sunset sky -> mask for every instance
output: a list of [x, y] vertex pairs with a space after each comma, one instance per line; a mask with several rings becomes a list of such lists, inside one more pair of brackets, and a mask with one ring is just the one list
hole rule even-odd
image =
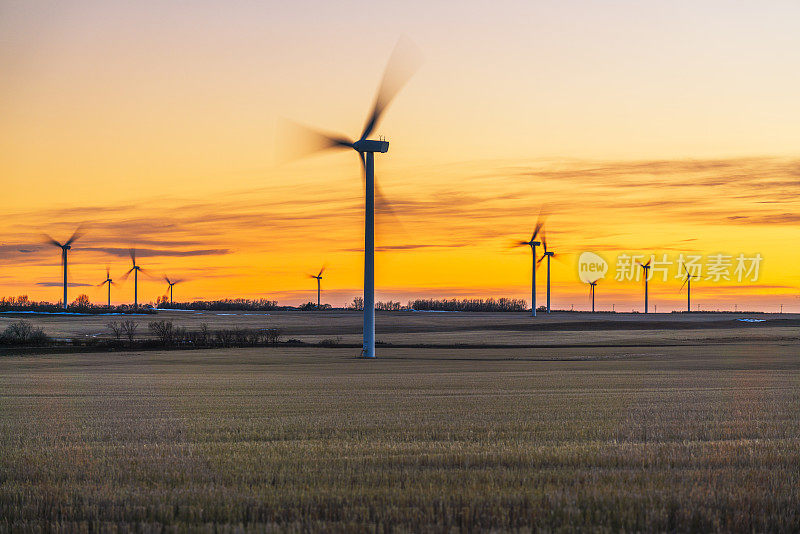
[[[87, 230], [70, 255], [71, 300], [81, 292], [102, 303], [106, 264], [117, 278], [129, 268], [128, 247], [137, 246], [141, 265], [154, 275], [187, 279], [175, 288], [175, 299], [270, 298], [289, 305], [316, 299], [316, 281], [307, 276], [326, 266], [322, 300], [339, 307], [361, 293], [363, 261], [363, 195], [358, 157], [350, 150], [283, 164], [276, 154], [279, 119], [284, 117], [353, 137], [360, 133], [389, 54], [402, 35], [421, 49], [425, 62], [391, 106], [375, 133], [391, 141], [389, 153], [376, 156], [376, 176], [398, 217], [378, 217], [377, 300], [430, 297], [530, 297], [530, 251], [510, 244], [529, 237], [542, 204], [548, 206], [547, 238], [560, 259], [553, 263], [553, 304], [555, 308], [589, 307], [588, 287], [578, 279], [577, 256], [585, 250], [601, 254], [613, 269], [597, 286], [598, 309], [642, 309], [642, 282], [613, 280], [618, 254], [762, 255], [758, 281], [697, 282], [692, 297], [704, 309], [800, 310], [800, 31], [800, 3], [793, 1], [594, 2], [590, 1], [211, 2], [3, 0], [0, 7], [0, 165], [5, 215], [0, 220], [0, 295], [60, 300], [60, 250], [42, 243], [42, 232], [64, 240], [83, 222]], [[651, 301], [662, 312], [686, 306], [674, 271], [667, 282], [651, 281]], [[166, 283], [140, 279], [140, 302], [165, 294]], [[114, 303], [132, 302], [131, 281], [112, 290]], [[540, 304], [544, 301], [544, 269], [540, 269]]]

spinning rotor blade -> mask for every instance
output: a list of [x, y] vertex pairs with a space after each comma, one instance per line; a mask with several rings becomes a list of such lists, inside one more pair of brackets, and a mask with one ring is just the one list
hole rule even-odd
[[133, 266], [136, 266], [136, 249], [134, 248], [129, 248], [129, 253], [132, 263]]
[[42, 238], [45, 243], [50, 244], [51, 244], [60, 248], [63, 248], [63, 245], [47, 234], [42, 234]]
[[325, 269], [324, 265], [320, 270], [317, 276], [317, 277], [321, 277]]
[[353, 142], [344, 136], [326, 133], [286, 119], [281, 119], [278, 129], [278, 160], [284, 162], [294, 160], [322, 151], [334, 148], [352, 148]]
[[416, 47], [408, 39], [401, 39], [397, 44], [388, 62], [370, 114], [363, 129], [360, 139], [364, 140], [369, 136], [377, 125], [383, 113], [393, 99], [421, 65], [421, 55]]
[[120, 279], [122, 281], [126, 281], [130, 275], [134, 270], [132, 267], [131, 269], [121, 276]]
[[74, 232], [70, 238], [66, 241], [65, 245], [70, 245], [77, 240], [81, 238], [84, 233], [84, 225], [80, 225]]

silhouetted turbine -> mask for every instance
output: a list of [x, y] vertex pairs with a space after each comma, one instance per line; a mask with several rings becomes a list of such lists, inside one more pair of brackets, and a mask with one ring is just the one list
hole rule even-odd
[[164, 279], [168, 285], [168, 289], [170, 298], [170, 305], [174, 304], [173, 303], [173, 287], [175, 284], [183, 282], [183, 280], [170, 280], [170, 278], [165, 275]]
[[68, 276], [67, 272], [68, 252], [71, 248], [71, 245], [83, 235], [83, 226], [79, 226], [68, 240], [62, 244], [57, 241], [47, 234], [44, 235], [46, 242], [62, 249], [63, 290], [63, 308], [67, 309], [68, 302], [67, 298]]
[[590, 287], [591, 303], [591, 310], [594, 314], [595, 310], [595, 292], [597, 283], [599, 279], [597, 279], [589, 283]]
[[689, 271], [685, 264], [683, 266], [686, 272], [686, 277], [679, 291], [680, 292], [685, 285], [687, 288], [687, 312], [691, 312], [691, 279], [699, 279], [699, 276], [697, 277], [692, 276]]
[[553, 250], [548, 251], [547, 246], [546, 236], [543, 231], [542, 239], [542, 243], [544, 250], [544, 255], [539, 259], [539, 263], [547, 257], [547, 313], [549, 314], [551, 310], [551, 258], [555, 257], [555, 253], [551, 251]]
[[638, 262], [641, 267], [642, 267], [644, 275], [644, 285], [645, 289], [644, 298], [644, 313], [647, 314], [648, 312], [648, 281], [649, 275], [650, 265], [652, 258], [645, 264], [640, 263], [642, 262]]
[[103, 285], [108, 284], [108, 289], [107, 305], [110, 309], [111, 305], [111, 287], [114, 283], [110, 276], [110, 270], [108, 266], [106, 269], [107, 274], [106, 275], [106, 279], [97, 286], [102, 287]]
[[317, 291], [318, 295], [317, 304], [317, 308], [320, 309], [321, 304], [321, 284], [322, 274], [326, 267], [322, 267], [317, 275], [308, 275], [312, 278], [317, 280]]
[[531, 316], [536, 317], [536, 271], [539, 263], [536, 258], [536, 247], [541, 245], [541, 242], [536, 240], [537, 237], [543, 227], [546, 216], [543, 209], [541, 209], [531, 237], [529, 241], [521, 241], [517, 242], [517, 245], [524, 246], [530, 246], [532, 254], [532, 272], [531, 293], [532, 311]]
[[147, 272], [136, 264], [136, 252], [135, 248], [130, 248], [129, 253], [132, 263], [131, 269], [125, 273], [122, 277], [123, 281], [127, 279], [132, 272], [134, 273], [134, 308], [138, 308], [138, 275], [140, 271], [146, 276]]

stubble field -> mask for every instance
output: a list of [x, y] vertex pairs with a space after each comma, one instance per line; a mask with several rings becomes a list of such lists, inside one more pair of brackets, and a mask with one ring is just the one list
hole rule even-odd
[[[722, 531], [792, 531], [800, 524], [800, 332], [792, 317], [773, 318], [759, 327], [698, 317], [609, 318], [589, 328], [562, 317], [545, 318], [534, 331], [523, 316], [438, 314], [429, 320], [379, 318], [379, 338], [392, 334], [410, 346], [415, 339], [436, 339], [436, 330], [459, 332], [468, 345], [483, 338], [488, 348], [385, 347], [376, 361], [355, 360], [353, 348], [287, 347], [246, 349], [11, 356], [0, 358], [0, 531], [381, 531], [434, 532], [471, 530]], [[92, 329], [82, 317], [41, 323], [47, 329]], [[309, 336], [331, 336], [328, 316], [305, 330]], [[299, 320], [295, 315], [271, 319], [288, 331]], [[502, 348], [504, 323], [518, 342]], [[342, 322], [341, 337], [353, 335]]]

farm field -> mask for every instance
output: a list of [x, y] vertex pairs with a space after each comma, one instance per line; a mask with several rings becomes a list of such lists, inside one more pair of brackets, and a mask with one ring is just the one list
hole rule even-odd
[[[771, 341], [800, 341], [800, 314], [736, 314], [732, 313], [654, 314], [649, 315], [625, 313], [610, 314], [568, 313], [539, 314], [534, 322], [528, 313], [475, 313], [377, 312], [376, 317], [377, 342], [394, 345], [433, 346], [451, 347], [457, 345], [477, 347], [532, 346], [701, 344], [710, 342]], [[282, 340], [295, 339], [309, 343], [324, 341], [361, 346], [361, 312], [339, 310], [320, 312], [281, 311], [263, 312], [229, 312], [160, 310], [157, 314], [128, 316], [90, 315], [83, 316], [6, 313], [0, 314], [0, 331], [13, 322], [22, 319], [41, 327], [49, 336], [60, 339], [113, 337], [107, 325], [111, 321], [131, 320], [139, 323], [138, 337], [149, 336], [147, 325], [150, 321], [163, 320], [197, 331], [203, 323], [212, 328], [276, 328], [282, 331]]]
[[[382, 531], [433, 532], [466, 530], [789, 531], [800, 525], [800, 330], [789, 315], [738, 328], [714, 316], [692, 316], [693, 328], [676, 316], [621, 318], [592, 328], [557, 317], [543, 318], [540, 330], [524, 329], [522, 315], [417, 314], [397, 322], [395, 335], [408, 339], [449, 329], [493, 344], [504, 326], [529, 344], [548, 334], [563, 346], [381, 348], [375, 361], [355, 360], [352, 347], [299, 347], [33, 355], [0, 357], [0, 531]], [[95, 318], [31, 318], [52, 333], [92, 330]], [[314, 314], [287, 314], [274, 321], [289, 331]], [[683, 346], [662, 343], [675, 333], [705, 335], [705, 341], [677, 339]], [[325, 316], [307, 335], [330, 336], [331, 319]], [[352, 313], [337, 326], [357, 325], [358, 316]], [[613, 345], [614, 335], [625, 336], [631, 346]], [[597, 342], [599, 346], [573, 346], [575, 342]]]

